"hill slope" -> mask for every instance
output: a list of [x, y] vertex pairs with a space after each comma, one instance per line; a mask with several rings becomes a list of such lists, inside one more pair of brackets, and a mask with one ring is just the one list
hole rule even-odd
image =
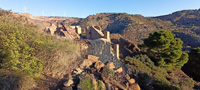
[[178, 11], [171, 14], [157, 17], [154, 17], [165, 21], [170, 21], [175, 25], [177, 25], [175, 26], [180, 29], [177, 30], [179, 31], [173, 32], [178, 35], [179, 39], [180, 37], [184, 43], [185, 46], [189, 46], [193, 48], [196, 47], [200, 46], [200, 35], [199, 37], [200, 33], [200, 9], [198, 10], [188, 10]]
[[142, 39], [147, 37], [149, 33], [154, 31], [157, 30], [164, 29], [169, 30], [173, 30], [173, 24], [169, 21], [163, 21], [161, 20], [148, 17], [146, 17], [139, 15], [132, 15], [124, 13], [99, 13], [101, 14], [92, 15], [87, 17], [87, 18], [80, 21], [80, 26], [82, 26], [82, 28], [86, 28], [89, 26], [99, 26], [102, 30], [103, 31], [110, 31], [112, 35], [112, 33], [117, 33], [121, 34], [128, 39], [129, 39], [136, 43], [142, 43]]

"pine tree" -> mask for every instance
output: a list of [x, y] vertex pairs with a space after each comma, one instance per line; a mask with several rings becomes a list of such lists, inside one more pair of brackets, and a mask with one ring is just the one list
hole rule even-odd
[[194, 79], [198, 81], [200, 81], [200, 77], [199, 79], [200, 75], [200, 73], [199, 73], [200, 71], [199, 67], [200, 69], [200, 47], [196, 48], [195, 48], [190, 51], [189, 55], [189, 59], [188, 63], [183, 66], [183, 68], [182, 68], [185, 73], [190, 76]]
[[181, 39], [173, 37], [176, 36], [169, 31], [163, 30], [160, 31], [157, 31], [153, 33], [149, 34], [149, 36], [148, 38], [144, 40], [144, 44], [148, 47], [148, 51], [147, 53], [151, 59], [155, 62], [156, 65], [166, 68], [168, 70], [176, 70], [182, 67], [188, 60], [188, 54], [186, 52], [182, 52], [182, 47], [183, 41], [182, 43]]

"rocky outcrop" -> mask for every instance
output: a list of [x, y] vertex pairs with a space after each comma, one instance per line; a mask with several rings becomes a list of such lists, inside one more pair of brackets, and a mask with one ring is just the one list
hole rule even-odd
[[[111, 67], [115, 67], [115, 65], [111, 64], [114, 62], [110, 62], [105, 66], [103, 62], [102, 62], [96, 58], [96, 60], [94, 60], [98, 62], [93, 62], [93, 64], [88, 67], [81, 67], [81, 65], [83, 65], [84, 65], [87, 60], [88, 62], [88, 59], [85, 59], [82, 64], [81, 64], [80, 64], [80, 68], [77, 68], [80, 70], [76, 70], [72, 71], [72, 74], [70, 74], [69, 73], [68, 78], [63, 84], [64, 87], [61, 89], [66, 90], [86, 90], [90, 89], [97, 90], [140, 90], [139, 84], [135, 83], [135, 79], [131, 78], [130, 77], [125, 71], [123, 68], [121, 68], [117, 69], [108, 67], [107, 65], [114, 65]], [[88, 55], [90, 57], [96, 57], [98, 56]], [[73, 73], [75, 72], [80, 72], [78, 73]]]

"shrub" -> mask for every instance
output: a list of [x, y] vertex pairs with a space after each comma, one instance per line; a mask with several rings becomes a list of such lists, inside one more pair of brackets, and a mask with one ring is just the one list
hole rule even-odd
[[[169, 75], [166, 69], [161, 67], [155, 66], [153, 62], [149, 59], [147, 55], [137, 55], [133, 57], [126, 57], [124, 61], [123, 61], [129, 68], [129, 72], [131, 72], [134, 76], [137, 82], [138, 82], [142, 89], [147, 90], [151, 88], [153, 88], [155, 90], [183, 90], [183, 87], [187, 88], [188, 90], [192, 89], [194, 85], [194, 81], [192, 79], [188, 78], [183, 78], [178, 76], [174, 77], [171, 75], [170, 74], [171, 79], [169, 80], [165, 77]], [[184, 90], [186, 90], [185, 88]]]
[[103, 68], [103, 72], [105, 76], [105, 77], [109, 78], [111, 80], [115, 79], [114, 78], [114, 70], [112, 70], [107, 66], [106, 65], [104, 70]]
[[[34, 78], [38, 78], [42, 71], [45, 75], [46, 73], [50, 73], [53, 75], [58, 74], [55, 76], [61, 76], [67, 72], [66, 68], [68, 68], [69, 61], [72, 60], [77, 59], [77, 57], [81, 55], [79, 53], [80, 51], [79, 44], [71, 40], [67, 40], [62, 38], [45, 35], [38, 31], [36, 26], [33, 25], [29, 23], [25, 17], [17, 17], [17, 18], [11, 15], [11, 12], [5, 11], [0, 11], [0, 43], [1, 41], [0, 48], [0, 71], [4, 70], [8, 71], [8, 74], [1, 74], [0, 72], [0, 88], [2, 87], [6, 90], [12, 89], [10, 90], [16, 89], [13, 87], [17, 87], [20, 86], [20, 90], [29, 90], [27, 89], [26, 89], [26, 85], [31, 86], [27, 81], [34, 83], [33, 77]], [[10, 85], [11, 87], [8, 86]]]
[[81, 89], [84, 90], [94, 90], [94, 85], [93, 87], [92, 80], [91, 81], [90, 77], [86, 77], [86, 79], [85, 80], [81, 80]]
[[36, 85], [33, 78], [30, 76], [24, 74], [20, 72], [6, 72], [1, 70], [0, 73], [0, 89], [3, 90], [27, 90], [32, 89], [35, 85], [36, 87]]
[[151, 68], [150, 68], [144, 64], [139, 60], [136, 58], [126, 57], [125, 62], [131, 64], [129, 65], [132, 70], [134, 70], [135, 73], [145, 73], [149, 75], [151, 71]]
[[154, 81], [153, 86], [155, 90], [181, 90], [178, 86], [174, 85], [170, 85], [168, 80], [167, 82], [166, 79], [162, 78], [158, 78], [154, 79]]
[[171, 78], [168, 80], [174, 85], [175, 85], [179, 86], [181, 90], [193, 90], [193, 89], [195, 82], [192, 78], [184, 77], [180, 77], [180, 78], [176, 75], [173, 73], [171, 73], [169, 74]]
[[157, 31], [153, 33], [149, 34], [149, 36], [148, 38], [144, 40], [144, 44], [149, 48], [147, 53], [156, 64], [158, 66], [164, 67], [165, 68], [169, 71], [176, 70], [180, 69], [186, 62], [187, 64], [188, 58], [188, 57], [187, 53], [183, 52], [182, 51], [182, 46], [183, 42], [179, 39], [174, 37], [174, 33], [173, 35], [170, 31], [162, 30], [161, 31]]
[[[18, 26], [10, 25], [6, 23], [4, 24], [5, 23], [1, 24], [0, 31], [0, 42], [2, 42], [2, 44], [0, 46], [0, 64], [1, 68], [4, 68], [15, 71], [22, 71], [28, 74], [32, 75], [37, 76], [41, 73], [42, 69], [42, 63], [38, 58], [34, 57], [31, 53], [33, 52], [34, 48], [30, 47], [27, 43], [26, 41], [27, 37], [30, 34], [22, 30], [27, 29], [28, 28]], [[27, 36], [25, 36], [26, 34]]]

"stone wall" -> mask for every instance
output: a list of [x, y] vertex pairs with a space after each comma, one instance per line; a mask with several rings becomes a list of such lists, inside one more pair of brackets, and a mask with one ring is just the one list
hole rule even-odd
[[99, 30], [93, 26], [91, 26], [88, 30], [87, 28], [86, 35], [87, 40], [88, 39], [93, 39], [91, 40], [102, 38], [104, 38], [104, 34]]
[[57, 26], [55, 24], [51, 24], [50, 22], [50, 26], [45, 28], [49, 29], [46, 31], [52, 35], [54, 35], [57, 29]]
[[89, 42], [88, 51], [88, 55], [93, 55], [98, 56], [100, 61], [104, 63], [110, 62], [114, 62], [115, 66], [120, 67], [118, 66], [122, 66], [121, 62], [119, 61], [115, 53], [115, 52], [111, 46], [111, 42], [104, 38], [100, 38], [100, 39], [93, 40]]

